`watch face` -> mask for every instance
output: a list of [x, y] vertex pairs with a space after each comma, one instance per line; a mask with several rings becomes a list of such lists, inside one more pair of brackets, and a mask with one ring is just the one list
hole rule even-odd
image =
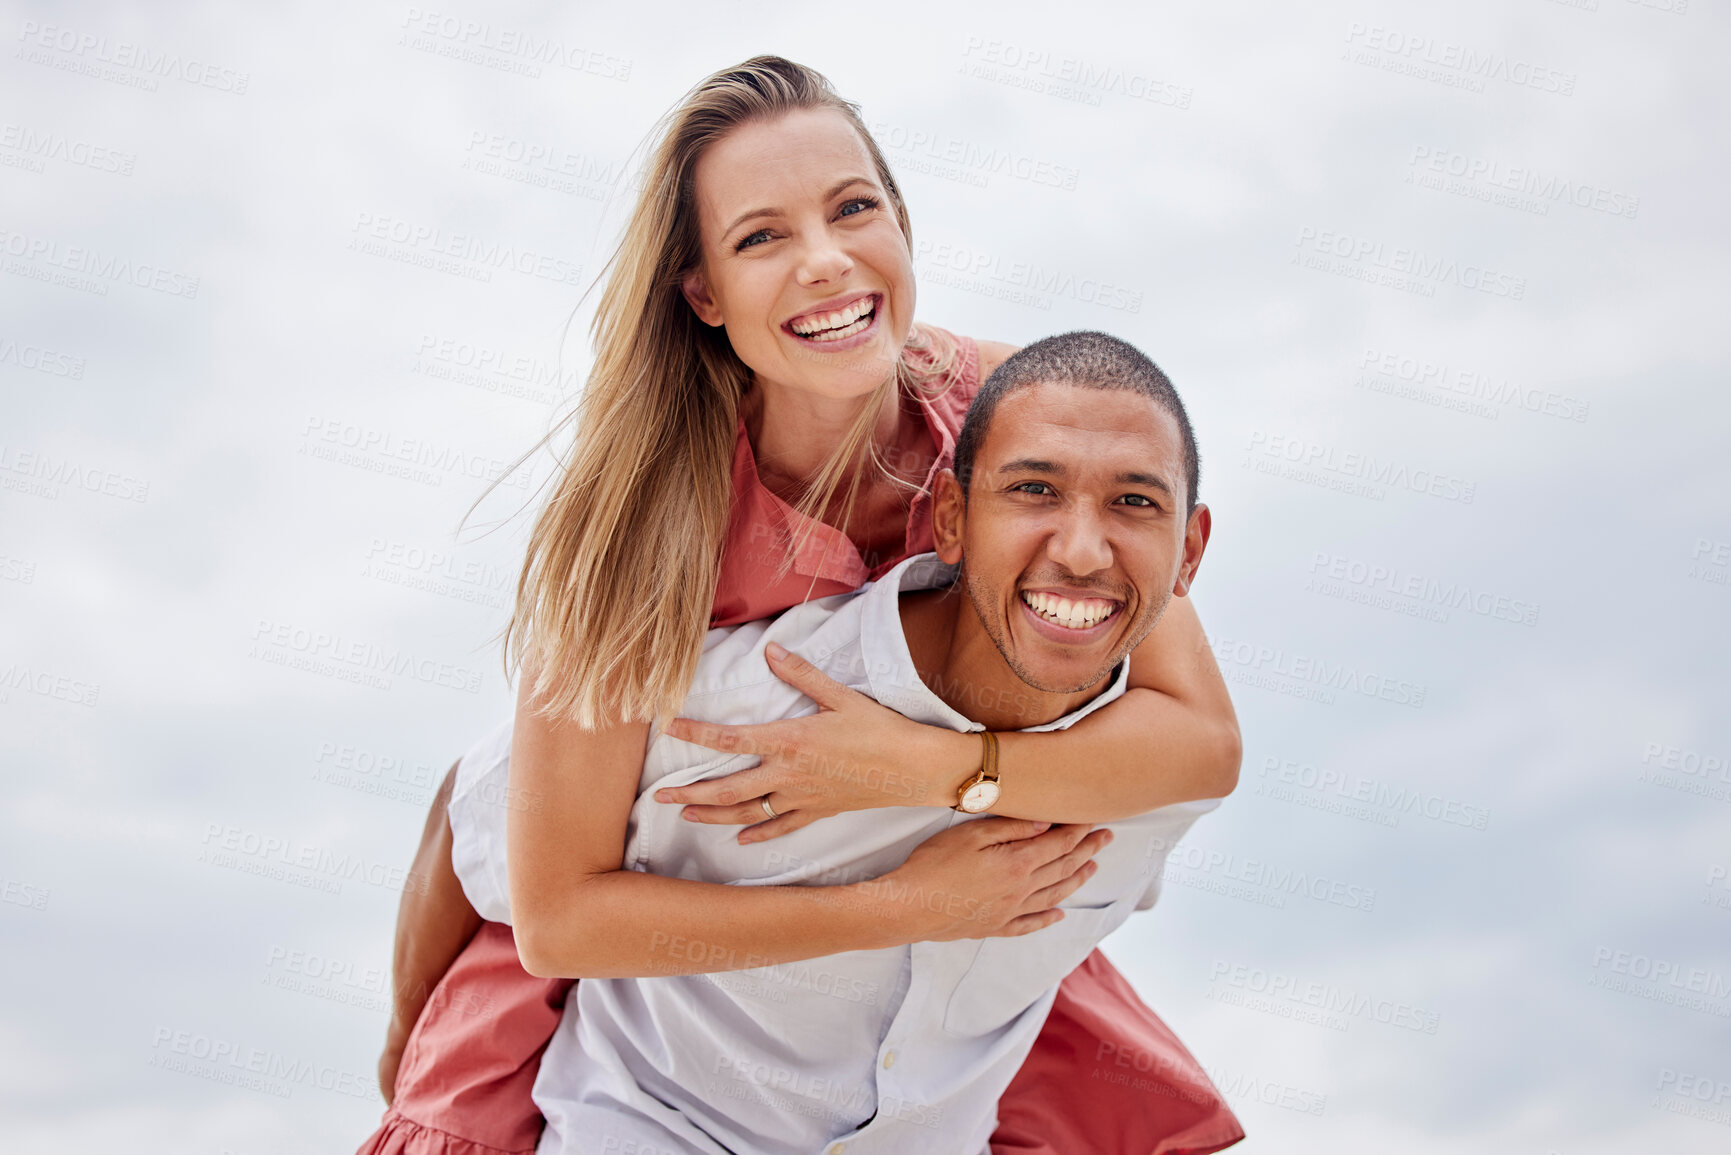
[[973, 785], [962, 796], [960, 808], [966, 813], [980, 813], [990, 808], [998, 799], [1001, 790], [996, 782], [982, 781]]

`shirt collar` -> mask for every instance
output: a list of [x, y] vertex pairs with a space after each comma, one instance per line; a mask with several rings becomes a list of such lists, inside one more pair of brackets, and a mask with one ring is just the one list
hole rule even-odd
[[[917, 674], [902, 625], [899, 607], [900, 593], [945, 587], [955, 583], [958, 568], [942, 562], [935, 553], [922, 553], [906, 559], [861, 593], [861, 653], [872, 698], [914, 720], [959, 731], [980, 731], [986, 727], [964, 716], [934, 693]], [[1082, 706], [1052, 722], [1024, 728], [1031, 733], [1065, 728], [1122, 695], [1128, 687], [1128, 658], [1117, 664], [1105, 688]]]

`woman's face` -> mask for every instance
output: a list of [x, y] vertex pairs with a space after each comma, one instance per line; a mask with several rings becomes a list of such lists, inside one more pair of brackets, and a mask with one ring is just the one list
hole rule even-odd
[[701, 264], [683, 283], [684, 294], [701, 321], [724, 326], [733, 349], [760, 381], [833, 398], [855, 398], [871, 392], [893, 371], [913, 321], [914, 288], [909, 248], [873, 162], [855, 127], [839, 111], [797, 110], [770, 120], [738, 126], [708, 148], [694, 173], [702, 246]]

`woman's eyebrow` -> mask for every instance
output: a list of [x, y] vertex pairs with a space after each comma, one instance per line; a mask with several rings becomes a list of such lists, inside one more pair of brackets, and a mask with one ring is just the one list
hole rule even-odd
[[[778, 207], [764, 207], [747, 211], [727, 226], [723, 235], [730, 234], [741, 225], [756, 218], [778, 216], [783, 214], [784, 210]], [[850, 176], [841, 180], [826, 192], [821, 199], [828, 201], [855, 184], [872, 184], [868, 178], [861, 176]]]

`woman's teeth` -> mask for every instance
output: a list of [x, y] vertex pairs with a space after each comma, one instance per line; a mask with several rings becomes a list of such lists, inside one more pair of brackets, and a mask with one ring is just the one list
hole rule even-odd
[[833, 341], [856, 334], [869, 325], [875, 310], [875, 297], [868, 296], [840, 310], [825, 314], [807, 316], [794, 321], [789, 325], [795, 333], [809, 340], [820, 341]]
[[1021, 594], [1023, 602], [1046, 620], [1071, 629], [1086, 629], [1098, 624], [1116, 612], [1117, 604], [1109, 600], [1087, 598], [1076, 601], [1041, 592], [1025, 591]]

